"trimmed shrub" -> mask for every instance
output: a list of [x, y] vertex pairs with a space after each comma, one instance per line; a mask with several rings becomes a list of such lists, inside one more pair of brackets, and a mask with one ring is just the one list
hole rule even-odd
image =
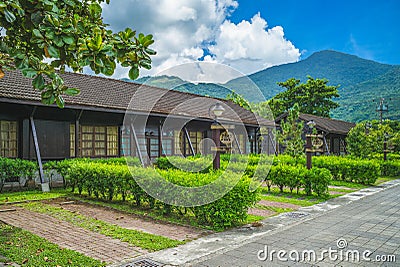
[[386, 160], [388, 161], [380, 161], [381, 171], [382, 175], [386, 176], [395, 177], [399, 177], [400, 175], [400, 161], [390, 160]]
[[32, 178], [38, 168], [37, 163], [32, 161], [19, 159], [14, 159], [4, 158], [0, 157], [0, 191], [2, 190], [4, 183], [8, 180], [16, 180], [20, 181], [20, 178]]
[[328, 187], [332, 176], [329, 170], [314, 167], [310, 170], [308, 170], [302, 165], [293, 166], [280, 163], [276, 166], [272, 166], [266, 181], [279, 187], [281, 192], [283, 192], [284, 187], [288, 187], [291, 192], [296, 188], [298, 193], [300, 188], [303, 188], [307, 195], [311, 195], [313, 191], [320, 196], [325, 195], [328, 191]]
[[328, 187], [331, 181], [332, 177], [332, 175], [328, 169], [314, 167], [310, 170], [307, 172], [310, 172], [311, 187], [313, 192], [317, 194], [319, 196], [324, 196], [329, 194]]
[[272, 166], [267, 179], [271, 181], [271, 183], [279, 187], [280, 191], [283, 192], [284, 187], [289, 187], [290, 191], [292, 192], [294, 188], [298, 188], [300, 187], [302, 183], [303, 169], [305, 167], [300, 166], [296, 166], [286, 165], [281, 163], [275, 166]]
[[212, 161], [211, 157], [197, 157], [199, 156], [183, 158], [176, 156], [172, 156], [170, 157], [161, 157], [156, 159], [155, 165], [157, 168], [166, 170], [169, 169], [179, 169], [184, 170], [188, 172], [194, 172], [207, 173], [212, 170]]
[[358, 159], [354, 159], [345, 157], [333, 156], [320, 156], [316, 157], [313, 157], [313, 165], [321, 168], [325, 168], [329, 170], [333, 176], [333, 180], [342, 180], [350, 182], [354, 182], [364, 184], [374, 184], [379, 176], [380, 174], [380, 165], [376, 161], [372, 160]]
[[[175, 210], [180, 210], [180, 207], [163, 203], [155, 199], [147, 193], [137, 184], [136, 179], [140, 179], [140, 182], [145, 184], [151, 188], [156, 188], [162, 192], [165, 192], [171, 200], [184, 197], [189, 198], [191, 197], [198, 198], [198, 195], [188, 196], [185, 190], [173, 192], [178, 195], [172, 195], [172, 192], [167, 191], [166, 183], [160, 182], [159, 174], [165, 180], [184, 187], [197, 187], [216, 182], [217, 188], [225, 186], [231, 181], [239, 181], [228, 193], [210, 204], [188, 208], [194, 215], [196, 219], [199, 223], [209, 225], [216, 229], [220, 229], [232, 226], [244, 221], [247, 217], [247, 211], [249, 207], [255, 204], [258, 198], [258, 192], [250, 192], [249, 189], [251, 179], [246, 175], [237, 174], [232, 172], [216, 171], [211, 171], [208, 173], [192, 173], [174, 169], [164, 170], [156, 170], [152, 168], [130, 167], [123, 165], [107, 164], [95, 162], [88, 162], [70, 161], [67, 170], [66, 176], [70, 184], [77, 188], [80, 195], [85, 189], [89, 195], [108, 200], [112, 200], [118, 193], [125, 200], [130, 193], [132, 195], [137, 206], [147, 205], [151, 208], [156, 208], [167, 214]], [[222, 179], [217, 179], [222, 175]]]

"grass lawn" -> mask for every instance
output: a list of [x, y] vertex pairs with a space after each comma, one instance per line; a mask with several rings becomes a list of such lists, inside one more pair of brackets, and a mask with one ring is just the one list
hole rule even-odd
[[19, 228], [0, 223], [0, 255], [4, 256], [11, 261], [23, 266], [65, 266], [105, 266], [106, 264], [71, 250], [62, 248], [44, 239]]

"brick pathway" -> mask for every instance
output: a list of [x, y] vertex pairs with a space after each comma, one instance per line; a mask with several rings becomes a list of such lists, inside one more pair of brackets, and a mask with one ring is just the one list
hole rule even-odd
[[132, 214], [94, 205], [89, 205], [82, 203], [73, 203], [75, 204], [60, 205], [63, 209], [75, 212], [93, 218], [107, 222], [128, 229], [133, 229], [177, 240], [193, 240], [210, 232], [186, 226], [183, 226], [150, 220], [146, 220]]
[[[139, 256], [147, 251], [140, 248], [134, 247], [125, 242], [77, 227], [67, 222], [58, 220], [48, 215], [33, 212], [15, 206], [16, 211], [0, 212], [0, 220], [10, 225], [24, 229], [34, 234], [44, 238], [53, 243], [58, 245], [63, 248], [67, 248], [76, 251], [93, 258], [109, 263], [119, 262]], [[9, 205], [7, 208], [11, 208]]]

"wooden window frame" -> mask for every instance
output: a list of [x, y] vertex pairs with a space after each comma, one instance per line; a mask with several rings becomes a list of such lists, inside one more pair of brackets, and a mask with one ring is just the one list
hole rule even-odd
[[[19, 157], [18, 156], [18, 133], [19, 131], [18, 122], [16, 121], [0, 120], [0, 157], [15, 158]], [[9, 124], [7, 131], [2, 126], [7, 123]], [[7, 137], [3, 138], [3, 133], [7, 133]], [[15, 138], [13, 140], [10, 136], [15, 134]], [[8, 144], [4, 147], [3, 145], [4, 143]]]

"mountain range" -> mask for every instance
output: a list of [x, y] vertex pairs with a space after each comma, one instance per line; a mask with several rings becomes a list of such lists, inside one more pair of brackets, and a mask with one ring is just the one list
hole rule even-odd
[[389, 111], [384, 113], [382, 117], [396, 120], [400, 120], [400, 65], [389, 65], [330, 50], [313, 53], [309, 58], [296, 62], [272, 67], [247, 76], [234, 79], [224, 84], [217, 84], [203, 83], [195, 84], [184, 81], [179, 78], [166, 76], [152, 77], [144, 77], [137, 80], [135, 82], [202, 95], [223, 98], [233, 90], [252, 102], [259, 102], [265, 100], [254, 92], [255, 86], [249, 86], [249, 78], [258, 88], [267, 100], [284, 90], [276, 84], [285, 81], [292, 77], [305, 82], [308, 75], [314, 78], [325, 78], [329, 81], [328, 85], [340, 85], [338, 90], [340, 97], [335, 99], [341, 106], [330, 113], [333, 118], [356, 122], [368, 119], [379, 119], [379, 114], [375, 111], [382, 98]]

